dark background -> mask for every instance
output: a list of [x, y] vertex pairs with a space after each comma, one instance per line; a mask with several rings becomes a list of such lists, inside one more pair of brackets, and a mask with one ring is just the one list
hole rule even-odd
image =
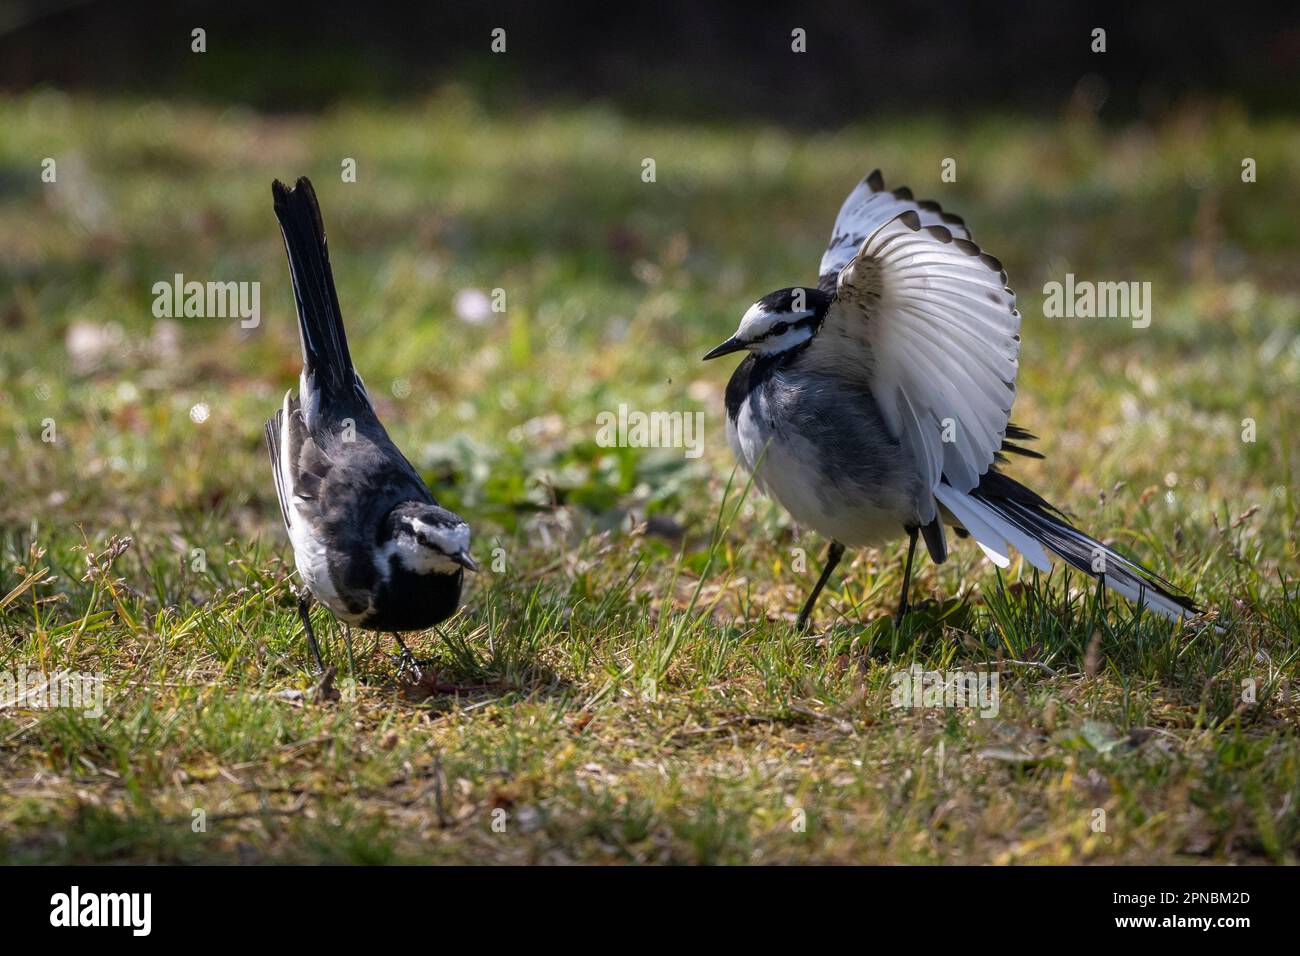
[[[1153, 118], [1186, 100], [1231, 96], [1255, 113], [1289, 112], [1300, 102], [1300, 19], [1294, 3], [1151, 3], [1070, 5], [1025, 0], [994, 4], [835, 1], [780, 7], [667, 0], [652, 4], [594, 2], [543, 4], [514, 0], [485, 3], [394, 4], [333, 0], [310, 4], [270, 4], [256, 0], [180, 3], [0, 1], [0, 88], [16, 91], [47, 83], [61, 88], [225, 101], [272, 110], [317, 109], [339, 100], [416, 98], [451, 80], [468, 87], [489, 106], [522, 110], [559, 101], [609, 100], [625, 112], [701, 119], [749, 117], [796, 126], [838, 125], [846, 120], [924, 110], [954, 117], [975, 110], [1055, 111], [1082, 95], [1110, 119]], [[808, 54], [789, 56], [790, 28], [807, 30]], [[489, 52], [490, 30], [507, 29], [508, 55]], [[190, 29], [207, 29], [208, 53], [190, 53]], [[1091, 53], [1091, 29], [1107, 28], [1107, 54]]]

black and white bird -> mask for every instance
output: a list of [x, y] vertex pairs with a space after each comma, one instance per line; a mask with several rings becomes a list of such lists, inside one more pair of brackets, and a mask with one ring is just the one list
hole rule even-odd
[[818, 286], [781, 289], [761, 298], [745, 312], [735, 335], [705, 355], [704, 360], [748, 349], [726, 388], [727, 436], [737, 458], [761, 490], [781, 504], [797, 522], [832, 540], [824, 569], [797, 620], [801, 629], [846, 547], [875, 546], [905, 532], [910, 538], [896, 623], [907, 612], [910, 575], [918, 533], [936, 564], [947, 559], [945, 524], [976, 542], [995, 565], [1007, 567], [1013, 546], [1035, 569], [1050, 570], [1052, 554], [1135, 602], [1175, 619], [1198, 611], [1193, 603], [1157, 575], [1072, 526], [1058, 509], [999, 469], [1007, 453], [1042, 458], [1019, 443], [1036, 437], [1010, 422], [1020, 350], [1020, 315], [1000, 262], [977, 247], [963, 221], [932, 202], [914, 200], [908, 188], [887, 191], [878, 170], [866, 177], [844, 200], [820, 266]]
[[311, 181], [302, 177], [292, 190], [275, 180], [272, 187], [275, 209], [287, 251], [298, 318], [303, 365], [297, 399], [287, 391], [281, 408], [266, 424], [265, 431], [279, 504], [305, 590], [299, 592], [299, 611], [316, 666], [325, 669], [309, 618], [309, 593], [344, 623], [369, 630], [392, 632], [399, 645], [403, 670], [416, 664], [398, 632], [428, 629], [451, 616], [459, 606], [464, 570], [477, 570], [470, 553], [470, 527], [460, 516], [442, 508], [380, 423], [350, 356], [329, 259], [321, 214]]

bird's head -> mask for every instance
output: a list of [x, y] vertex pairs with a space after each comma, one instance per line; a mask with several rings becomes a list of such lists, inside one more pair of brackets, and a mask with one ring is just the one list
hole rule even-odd
[[477, 567], [469, 552], [470, 529], [467, 523], [457, 515], [434, 504], [407, 503], [393, 509], [383, 527], [388, 540], [380, 542], [381, 563], [397, 559], [406, 571], [415, 574], [450, 574], [461, 568], [476, 571]]
[[824, 318], [832, 299], [829, 294], [816, 288], [794, 287], [770, 293], [751, 305], [742, 317], [736, 334], [703, 356], [705, 361], [746, 348], [757, 355], [776, 355], [804, 345], [813, 337]]

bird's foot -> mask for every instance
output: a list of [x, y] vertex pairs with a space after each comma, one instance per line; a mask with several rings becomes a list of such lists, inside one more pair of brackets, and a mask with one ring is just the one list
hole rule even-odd
[[394, 663], [397, 668], [397, 676], [399, 681], [406, 677], [413, 683], [420, 683], [423, 679], [423, 668], [431, 666], [433, 662], [427, 659], [423, 660], [415, 658], [402, 638], [399, 633], [393, 633], [393, 637], [399, 649], [398, 653], [393, 656]]
[[399, 681], [405, 679], [416, 684], [424, 680], [424, 668], [431, 667], [435, 662], [431, 659], [417, 659], [408, 648], [402, 647], [400, 651], [392, 656], [394, 664], [397, 669], [397, 677]]
[[397, 677], [400, 682], [410, 672], [412, 679], [417, 682], [422, 678], [422, 673], [411, 652], [403, 646], [400, 651], [394, 655], [394, 663], [397, 669]]

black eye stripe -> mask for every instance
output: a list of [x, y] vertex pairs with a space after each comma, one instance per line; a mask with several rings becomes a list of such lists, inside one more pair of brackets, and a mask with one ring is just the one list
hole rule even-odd
[[810, 316], [802, 317], [793, 322], [783, 321], [776, 323], [761, 336], [764, 338], [779, 336], [793, 328], [813, 328], [819, 320], [815, 314]]

